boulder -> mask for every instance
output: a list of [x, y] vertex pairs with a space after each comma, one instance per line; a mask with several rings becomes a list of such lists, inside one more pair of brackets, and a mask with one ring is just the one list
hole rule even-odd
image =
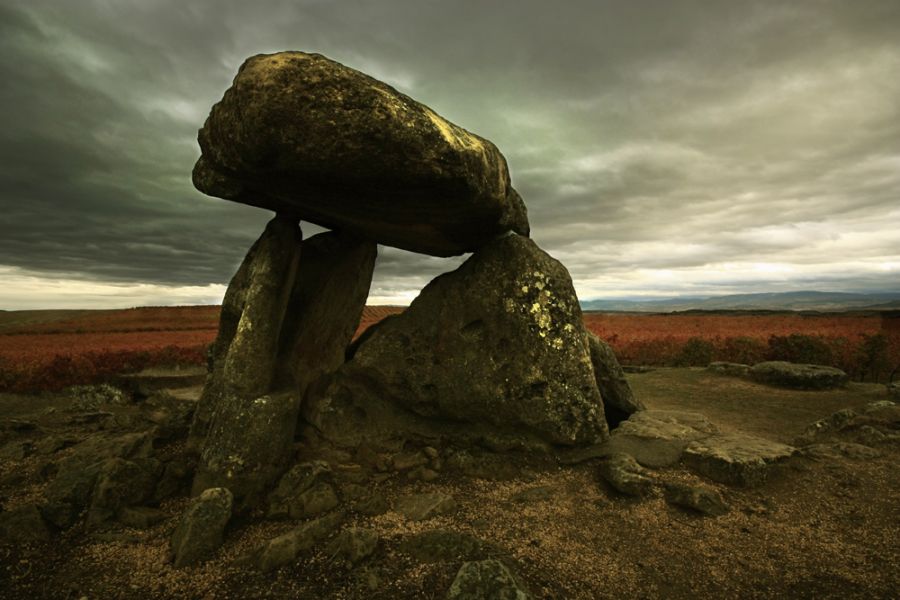
[[717, 482], [747, 487], [759, 486], [766, 482], [775, 467], [793, 455], [797, 451], [794, 447], [749, 435], [733, 433], [720, 433], [691, 443], [684, 451], [684, 462], [692, 470]]
[[223, 542], [225, 528], [232, 515], [233, 496], [229, 490], [224, 488], [211, 488], [206, 490], [193, 500], [183, 514], [170, 540], [171, 556], [176, 569], [210, 558]]
[[160, 463], [150, 464], [149, 460], [142, 464], [118, 458], [111, 458], [101, 464], [97, 476], [88, 510], [86, 524], [88, 528], [96, 528], [116, 518], [122, 509], [140, 504], [152, 498], [154, 493], [158, 476], [162, 469]]
[[81, 512], [89, 506], [96, 488], [96, 483], [105, 466], [110, 465], [108, 461], [118, 459], [154, 473], [158, 465], [151, 457], [152, 451], [152, 436], [147, 432], [113, 436], [95, 435], [76, 445], [68, 456], [59, 462], [56, 476], [47, 487], [45, 494], [46, 503], [41, 507], [41, 513], [47, 521], [62, 529], [67, 528], [74, 524]]
[[624, 453], [615, 453], [602, 462], [600, 466], [600, 474], [604, 480], [620, 493], [632, 496], [643, 497], [651, 495], [654, 485], [654, 481], [648, 470], [638, 464], [632, 456]]
[[333, 474], [327, 463], [320, 461], [314, 461], [296, 465], [283, 475], [277, 486], [268, 497], [269, 505], [268, 514], [269, 518], [289, 518], [298, 519], [313, 516], [337, 507], [338, 499], [330, 483]]
[[26, 505], [13, 510], [0, 512], [0, 540], [4, 543], [16, 543], [45, 542], [51, 540], [51, 533], [40, 512], [35, 505]]
[[380, 326], [356, 351], [352, 359], [331, 376], [320, 379], [308, 392], [302, 414], [329, 440], [354, 446], [361, 441], [412, 434], [482, 442], [499, 449], [591, 444], [604, 440], [608, 434], [601, 397], [597, 388], [581, 312], [568, 271], [527, 238], [512, 234], [496, 239], [469, 258], [461, 267], [432, 281], [403, 313]]
[[606, 420], [610, 428], [616, 427], [624, 420], [634, 413], [645, 409], [643, 403], [635, 398], [621, 366], [611, 347], [607, 343], [591, 332], [587, 332], [591, 360], [594, 371], [596, 383], [603, 401]]
[[332, 557], [339, 557], [354, 565], [374, 554], [377, 549], [380, 539], [378, 533], [374, 530], [356, 527], [351, 527], [341, 532], [331, 543], [326, 550], [326, 554]]
[[708, 516], [720, 516], [729, 512], [730, 508], [716, 489], [710, 486], [701, 484], [695, 485], [678, 482], [665, 484], [665, 500], [671, 504], [687, 508]]
[[276, 378], [276, 386], [295, 389], [302, 400], [308, 384], [324, 374], [334, 371], [345, 362], [345, 353], [358, 326], [368, 296], [376, 255], [376, 243], [337, 232], [325, 232], [303, 241], [301, 248], [302, 257], [282, 327]]
[[290, 214], [331, 229], [344, 230], [387, 245], [438, 256], [449, 256], [475, 250], [498, 234], [511, 230], [527, 236], [528, 224], [524, 203], [511, 186], [505, 159], [493, 144], [443, 119], [427, 107], [375, 79], [314, 53], [285, 52], [251, 57], [243, 65], [221, 101], [214, 106], [198, 137], [202, 155], [193, 169], [194, 186], [206, 194]]
[[706, 419], [702, 414], [685, 411], [657, 410], [646, 410], [634, 414], [616, 428], [601, 449], [603, 454], [624, 453], [631, 455], [641, 465], [654, 468], [670, 466], [679, 461], [686, 447], [693, 441], [703, 439], [717, 432], [718, 428]]
[[158, 509], [144, 506], [133, 506], [131, 507], [126, 507], [119, 511], [117, 519], [119, 523], [127, 527], [137, 529], [148, 529], [165, 520], [167, 517], [166, 513]]
[[304, 524], [288, 532], [266, 542], [243, 558], [243, 562], [265, 573], [286, 565], [292, 563], [300, 553], [308, 550], [329, 536], [345, 520], [345, 515], [340, 512], [335, 512]]
[[755, 364], [749, 371], [750, 377], [756, 382], [779, 387], [816, 390], [830, 389], [845, 386], [849, 379], [845, 372], [837, 368], [819, 365], [805, 364], [799, 364], [781, 361], [769, 361]]
[[481, 561], [466, 562], [460, 568], [446, 595], [447, 600], [529, 600], [532, 596], [514, 574], [500, 560], [490, 559]]
[[745, 364], [720, 361], [712, 362], [707, 366], [707, 370], [711, 372], [734, 377], [743, 377], [747, 375], [751, 367]]

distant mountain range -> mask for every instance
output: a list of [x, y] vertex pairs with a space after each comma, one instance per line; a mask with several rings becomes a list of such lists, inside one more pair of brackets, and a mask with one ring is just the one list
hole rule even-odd
[[602, 299], [586, 300], [581, 302], [583, 310], [639, 312], [671, 312], [693, 310], [776, 310], [838, 312], [852, 310], [900, 310], [900, 292], [892, 292], [865, 294], [810, 291], [741, 294], [710, 297], [678, 297], [646, 300], [640, 299]]

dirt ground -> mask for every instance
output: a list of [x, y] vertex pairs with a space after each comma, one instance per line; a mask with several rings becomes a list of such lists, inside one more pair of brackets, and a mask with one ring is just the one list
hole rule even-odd
[[[498, 557], [515, 571], [537, 598], [897, 598], [900, 585], [900, 445], [887, 442], [864, 457], [793, 458], [777, 477], [761, 488], [743, 489], [712, 483], [732, 509], [722, 517], [706, 517], [668, 504], [660, 493], [645, 500], [618, 495], [598, 477], [596, 461], [572, 466], [514, 456], [495, 458], [479, 477], [445, 468], [434, 482], [411, 481], [402, 473], [378, 473], [337, 452], [330, 455], [339, 490], [356, 483], [386, 499], [390, 507], [402, 495], [420, 491], [451, 493], [460, 508], [452, 514], [412, 523], [393, 510], [371, 517], [350, 510], [345, 525], [374, 529], [381, 537], [376, 554], [354, 567], [328, 554], [326, 541], [287, 566], [264, 575], [240, 566], [237, 559], [264, 541], [298, 526], [296, 521], [269, 521], [256, 514], [233, 521], [217, 557], [199, 566], [174, 569], [169, 561], [169, 538], [188, 499], [183, 493], [159, 505], [169, 518], [148, 529], [126, 529], [117, 524], [104, 531], [86, 531], [81, 523], [45, 542], [11, 544], [0, 538], [0, 598], [443, 598], [463, 560], [424, 560], [408, 552], [406, 542], [420, 531], [443, 529], [468, 533], [485, 542], [484, 558]], [[635, 393], [648, 407], [699, 411], [725, 431], [741, 431], [789, 444], [810, 423], [845, 408], [858, 408], [887, 397], [884, 386], [858, 383], [839, 391], [811, 392], [781, 390], [694, 369], [661, 369], [628, 376]], [[72, 443], [105, 432], [152, 426], [146, 409], [138, 405], [100, 408], [108, 415], [84, 422], [65, 395], [30, 396], [0, 396], [0, 421], [6, 419], [0, 446], [19, 439], [37, 443], [47, 435], [68, 437]], [[52, 453], [0, 459], [0, 497], [5, 511], [40, 501], [54, 464], [73, 451], [71, 447]], [[678, 466], [657, 471], [660, 480], [701, 482], [701, 478]], [[182, 453], [182, 441], [162, 441], [155, 452], [163, 459]], [[35, 429], [19, 430], [10, 418], [35, 423]], [[301, 445], [298, 458], [312, 458]]]

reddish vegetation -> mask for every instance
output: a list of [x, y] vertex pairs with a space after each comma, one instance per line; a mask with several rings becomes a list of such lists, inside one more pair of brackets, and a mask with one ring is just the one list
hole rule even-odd
[[653, 314], [585, 313], [585, 321], [588, 328], [610, 343], [623, 364], [702, 366], [714, 360], [751, 364], [765, 360], [784, 360], [832, 365], [843, 369], [857, 380], [884, 381], [900, 366], [900, 318], [890, 314], [806, 314], [784, 313], [748, 314]]
[[[805, 315], [786, 313], [753, 315], [715, 314], [694, 315], [676, 314], [672, 315], [585, 313], [586, 326], [611, 343], [623, 364], [676, 365], [704, 365], [713, 359], [749, 363], [770, 359], [832, 364], [848, 371], [857, 379], [885, 381], [900, 364], [900, 319], [886, 315]], [[32, 313], [17, 326], [14, 313], [6, 313], [0, 338], [0, 390], [11, 391], [55, 390], [68, 385], [100, 382], [118, 373], [134, 371], [149, 367], [205, 363], [207, 346], [215, 339], [219, 312], [218, 306], [198, 306], [92, 311], [72, 317], [48, 312], [43, 322]], [[356, 335], [369, 326], [403, 309], [399, 307], [376, 306], [366, 308]]]

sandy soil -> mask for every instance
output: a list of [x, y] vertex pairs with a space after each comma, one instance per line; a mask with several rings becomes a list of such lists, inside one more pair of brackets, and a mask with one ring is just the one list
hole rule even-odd
[[[188, 499], [183, 496], [164, 501], [161, 507], [171, 518], [148, 530], [128, 530], [116, 525], [108, 532], [88, 533], [79, 525], [46, 543], [9, 545], [0, 540], [0, 598], [443, 598], [462, 561], [423, 562], [404, 552], [404, 541], [417, 532], [441, 528], [470, 533], [491, 545], [487, 555], [500, 558], [519, 574], [536, 598], [893, 598], [900, 587], [900, 480], [896, 469], [900, 446], [884, 443], [873, 458], [794, 459], [779, 477], [758, 489], [740, 489], [713, 483], [732, 508], [722, 517], [704, 517], [667, 504], [660, 494], [642, 501], [617, 494], [598, 478], [596, 462], [569, 467], [512, 456], [492, 479], [476, 478], [444, 470], [435, 482], [411, 481], [402, 473], [374, 473], [354, 466], [350, 455], [332, 455], [339, 488], [357, 480], [392, 503], [400, 496], [421, 490], [451, 493], [460, 506], [456, 513], [413, 524], [392, 510], [374, 517], [351, 513], [346, 524], [376, 529], [382, 539], [375, 555], [355, 568], [328, 555], [325, 542], [289, 566], [265, 575], [236, 566], [235, 559], [262, 542], [295, 527], [297, 522], [272, 522], [253, 514], [232, 523], [220, 554], [201, 566], [175, 570], [168, 561], [168, 539]], [[886, 399], [884, 386], [852, 384], [845, 391], [805, 392], [778, 390], [697, 370], [662, 369], [629, 377], [635, 392], [651, 408], [674, 408], [701, 411], [721, 427], [789, 442], [809, 423], [839, 410]], [[0, 419], [23, 418], [39, 424], [37, 431], [4, 432], [0, 445], [10, 440], [37, 439], [48, 432], [80, 439], [96, 434], [90, 426], [71, 424], [64, 396], [0, 396]], [[60, 460], [71, 448], [50, 456], [38, 455], [0, 461], [0, 497], [6, 510], [40, 500], [49, 463]], [[702, 481], [680, 466], [658, 472], [663, 480]], [[544, 499], [516, 501], [516, 494], [539, 486], [547, 488]], [[157, 450], [162, 457], [177, 455], [182, 449], [178, 441]], [[112, 412], [139, 411], [139, 407], [103, 408]]]

